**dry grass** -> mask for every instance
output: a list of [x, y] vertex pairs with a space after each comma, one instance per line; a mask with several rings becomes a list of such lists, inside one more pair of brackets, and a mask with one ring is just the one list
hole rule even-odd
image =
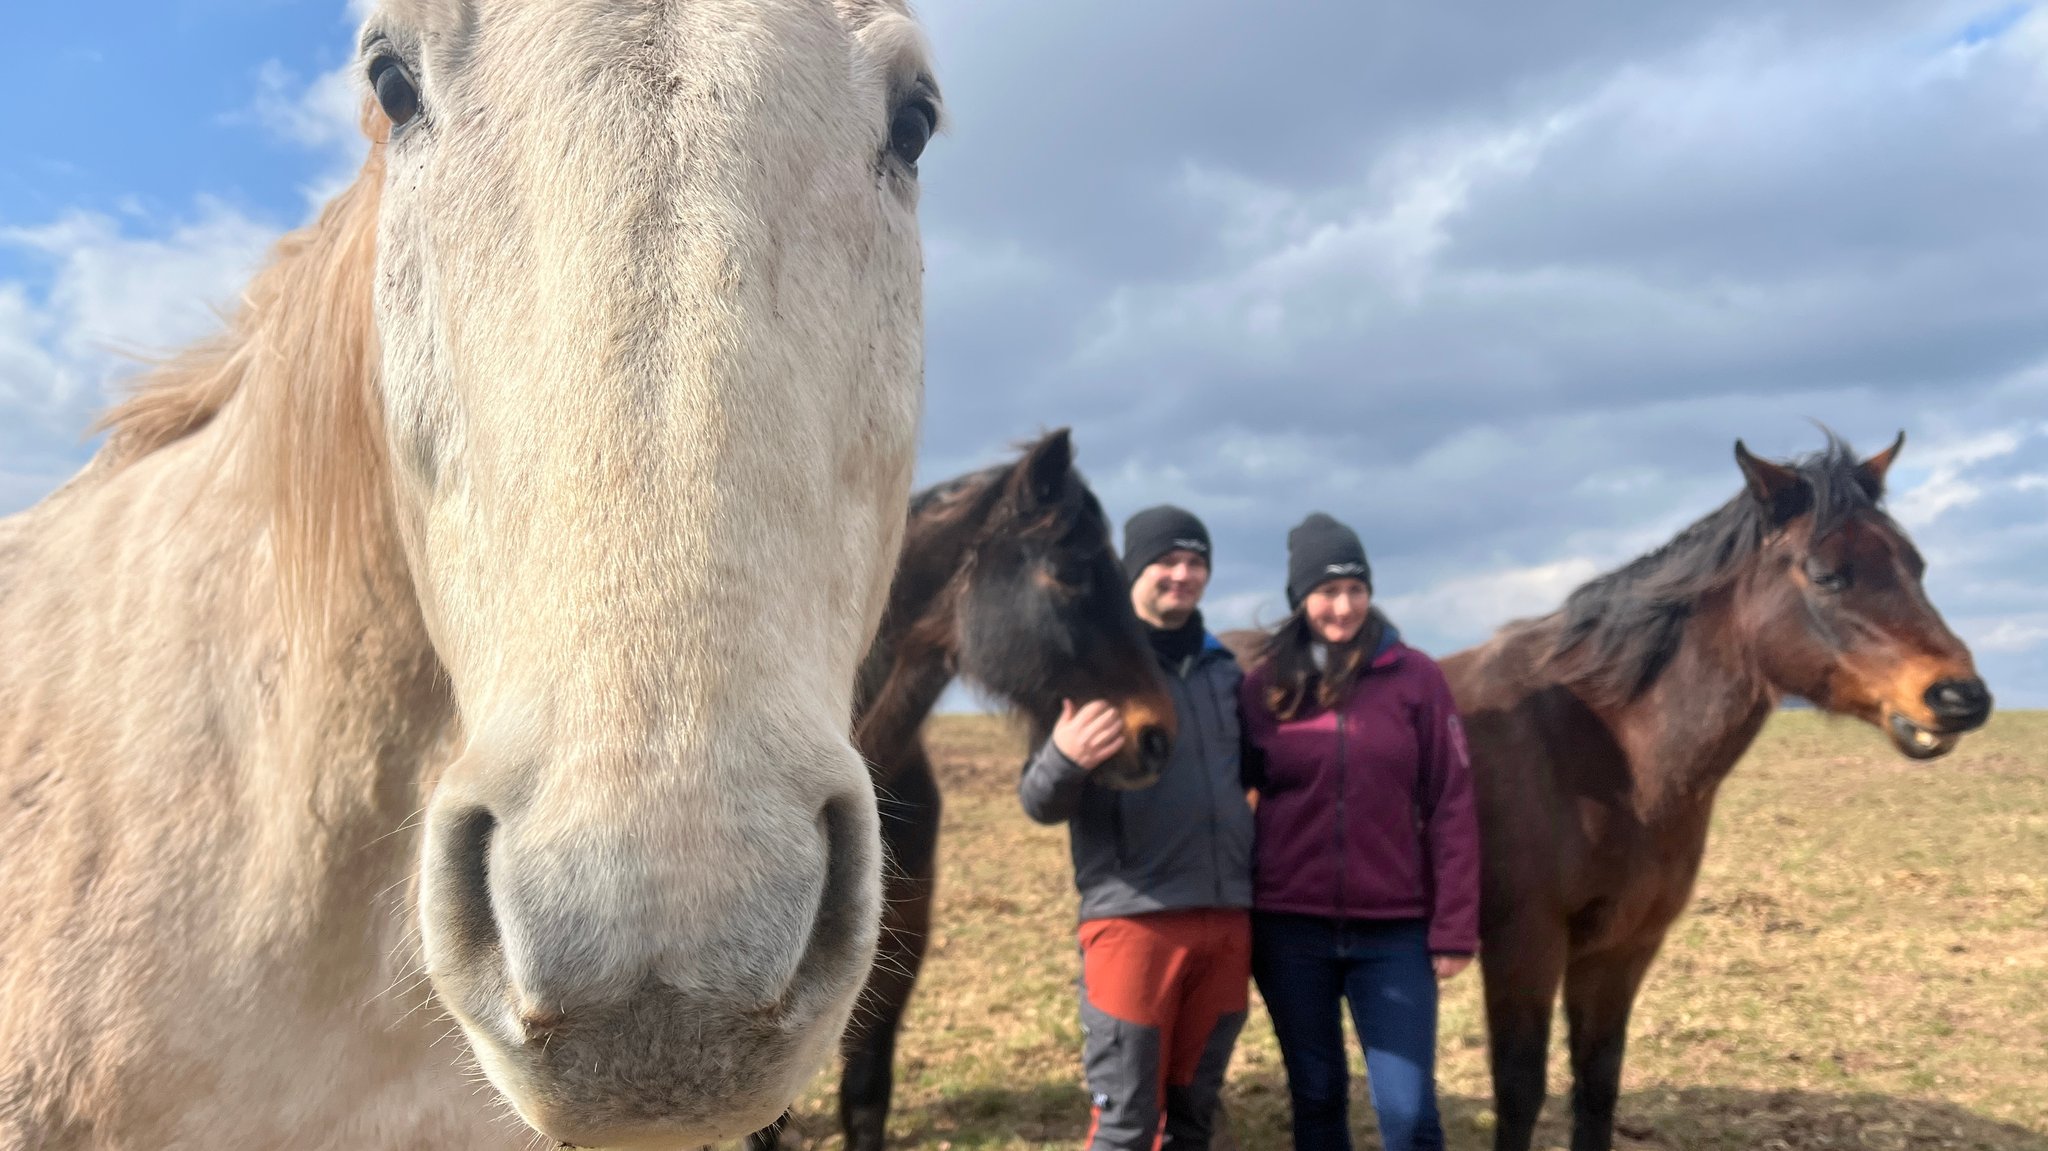
[[[1623, 1146], [1682, 1149], [1947, 1148], [2048, 1151], [2048, 713], [2004, 714], [1950, 758], [1924, 767], [1899, 760], [1872, 730], [1797, 713], [1777, 719], [1723, 791], [1708, 858], [1692, 909], [1677, 927], [1637, 1009], [1622, 1105]], [[1017, 809], [1012, 786], [1023, 754], [1015, 737], [991, 719], [943, 718], [930, 733], [948, 797], [936, 939], [902, 1041], [892, 1142], [931, 1149], [1079, 1146], [1086, 1128], [1073, 983], [1077, 970], [1064, 830], [1034, 827]], [[1471, 1150], [1491, 1145], [1477, 979], [1466, 975], [1446, 995], [1441, 1069], [1450, 1146]], [[1247, 1151], [1287, 1147], [1285, 1083], [1270, 1030], [1256, 1001], [1226, 1093], [1234, 1132]], [[816, 1147], [838, 1145], [832, 1080], [823, 1077], [798, 1108], [795, 1131]], [[1362, 1081], [1354, 1081], [1354, 1122], [1362, 1147], [1376, 1147]], [[1564, 1142], [1561, 1100], [1554, 1094], [1538, 1146]], [[1560, 1054], [1552, 1069], [1553, 1093], [1567, 1083]]]

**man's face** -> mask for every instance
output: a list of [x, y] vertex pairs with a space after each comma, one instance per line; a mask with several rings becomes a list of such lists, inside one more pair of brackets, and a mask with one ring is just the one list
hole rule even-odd
[[1177, 549], [1167, 553], [1145, 568], [1134, 582], [1131, 591], [1133, 607], [1139, 617], [1155, 627], [1176, 627], [1185, 622], [1198, 606], [1210, 577], [1210, 568], [1207, 559], [1199, 553], [1188, 549]]

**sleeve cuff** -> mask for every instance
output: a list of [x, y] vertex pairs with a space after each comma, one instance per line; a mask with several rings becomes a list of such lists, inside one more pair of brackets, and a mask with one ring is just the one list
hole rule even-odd
[[1061, 777], [1086, 777], [1087, 770], [1067, 756], [1052, 740], [1048, 739], [1041, 754], [1041, 759], [1046, 770], [1051, 774]]

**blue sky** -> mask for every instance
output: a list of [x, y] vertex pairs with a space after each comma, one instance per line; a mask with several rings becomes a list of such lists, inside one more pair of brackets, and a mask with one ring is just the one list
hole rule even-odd
[[[37, 111], [11, 117], [3, 135], [9, 161], [0, 175], [0, 220], [30, 225], [80, 210], [127, 216], [143, 213], [157, 226], [192, 211], [195, 199], [206, 196], [273, 223], [297, 223], [310, 162], [304, 148], [273, 133], [252, 131], [248, 114], [262, 95], [264, 64], [273, 61], [308, 78], [344, 62], [356, 21], [340, 5], [176, 0], [170, 3], [121, 3], [101, 5], [25, 5], [8, 16], [17, 45], [35, 46], [12, 63], [3, 82], [17, 108]], [[9, 275], [36, 275], [39, 267], [8, 251], [0, 256], [0, 267]]]
[[[1895, 478], [1895, 508], [1934, 563], [1929, 585], [2006, 704], [2048, 705], [2048, 15], [2029, 5], [1835, 0], [1644, 5], [1634, 2], [1247, 5], [1231, 0], [933, 0], [921, 3], [954, 123], [924, 162], [931, 374], [921, 476], [933, 480], [993, 460], [1041, 427], [1072, 424], [1084, 468], [1116, 516], [1167, 498], [1208, 517], [1220, 548], [1212, 616], [1222, 624], [1278, 614], [1285, 529], [1312, 508], [1353, 521], [1367, 538], [1383, 599], [1412, 637], [1439, 653], [1472, 642], [1509, 617], [1548, 609], [1578, 581], [1654, 545], [1734, 492], [1733, 440], [1779, 455], [1818, 447], [1817, 418], [1873, 450], [1903, 426], [1912, 440]], [[0, 513], [31, 504], [85, 457], [80, 436], [134, 350], [161, 350], [203, 333], [278, 232], [300, 222], [353, 163], [348, 5], [270, 0], [33, 5], [11, 15], [0, 170]]]

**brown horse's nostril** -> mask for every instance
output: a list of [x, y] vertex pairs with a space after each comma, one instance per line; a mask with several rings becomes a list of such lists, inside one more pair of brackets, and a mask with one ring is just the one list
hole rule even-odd
[[1162, 728], [1155, 726], [1146, 726], [1138, 734], [1138, 745], [1141, 761], [1149, 768], [1163, 767], [1171, 752], [1171, 739]]
[[1984, 723], [1989, 717], [1992, 707], [1992, 697], [1981, 679], [1973, 677], [1965, 679], [1950, 679], [1937, 682], [1926, 691], [1924, 701], [1930, 710], [1951, 730], [1974, 728]]

